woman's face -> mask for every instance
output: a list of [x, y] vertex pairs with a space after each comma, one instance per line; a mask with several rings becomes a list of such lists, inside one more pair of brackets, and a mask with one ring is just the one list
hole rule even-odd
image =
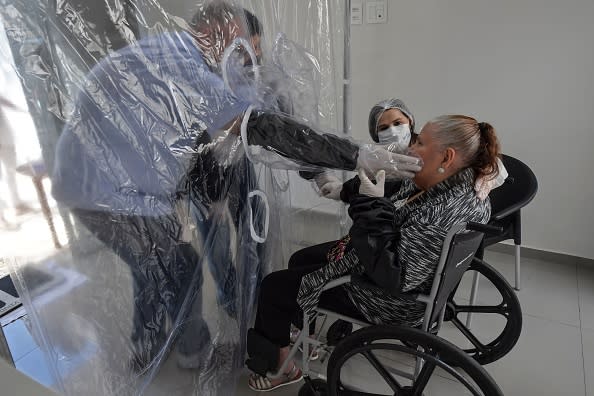
[[415, 155], [421, 158], [423, 162], [423, 166], [421, 171], [417, 172], [413, 180], [418, 187], [423, 189], [427, 189], [443, 179], [443, 174], [438, 172], [438, 170], [444, 162], [445, 158], [445, 151], [439, 145], [434, 137], [438, 127], [434, 124], [428, 123], [423, 127], [414, 144], [410, 147], [410, 151]]
[[404, 152], [410, 144], [411, 138], [411, 133], [409, 125], [409, 120], [399, 109], [388, 109], [382, 113], [378, 120], [376, 129], [377, 135], [377, 139], [380, 144], [390, 144], [392, 147], [391, 151]]
[[388, 109], [382, 113], [378, 120], [377, 125], [377, 132], [383, 131], [394, 125], [395, 126], [405, 124], [409, 124], [409, 120], [400, 110], [396, 109]]

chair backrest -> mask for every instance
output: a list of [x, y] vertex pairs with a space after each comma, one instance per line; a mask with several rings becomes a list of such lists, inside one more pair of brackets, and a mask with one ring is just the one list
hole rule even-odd
[[501, 159], [508, 173], [508, 177], [503, 185], [491, 191], [489, 197], [491, 202], [492, 212], [491, 219], [498, 220], [520, 209], [529, 203], [534, 197], [538, 188], [538, 183], [536, 177], [530, 168], [521, 161], [508, 155], [503, 154]]
[[434, 282], [437, 282], [437, 291], [431, 307], [431, 316], [429, 326], [438, 320], [441, 311], [447, 302], [449, 297], [461, 280], [464, 273], [470, 265], [481, 243], [483, 236], [483, 232], [473, 231], [468, 231], [455, 234], [450, 241], [449, 246], [444, 246], [442, 250], [442, 256], [445, 256], [445, 261], [442, 268], [441, 273], [439, 273], [439, 267]]

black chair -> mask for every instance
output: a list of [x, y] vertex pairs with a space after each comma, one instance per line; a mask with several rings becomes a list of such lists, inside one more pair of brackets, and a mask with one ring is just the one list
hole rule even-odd
[[508, 155], [502, 155], [501, 159], [508, 173], [508, 177], [503, 185], [493, 190], [489, 195], [492, 208], [492, 213], [491, 218], [488, 224], [503, 228], [501, 233], [485, 235], [482, 245], [476, 255], [482, 259], [484, 248], [499, 242], [510, 239], [514, 239], [515, 249], [515, 289], [519, 291], [521, 286], [520, 273], [521, 220], [521, 209], [533, 200], [538, 188], [538, 183], [536, 177], [530, 168], [521, 161]]
[[[476, 257], [482, 259], [484, 255], [484, 248], [502, 241], [513, 239], [515, 246], [515, 290], [519, 291], [521, 287], [520, 257], [521, 237], [521, 209], [532, 201], [538, 189], [538, 183], [536, 177], [530, 168], [521, 161], [508, 155], [502, 154], [501, 160], [509, 174], [503, 185], [491, 191], [489, 195], [492, 208], [491, 218], [488, 224], [501, 228], [502, 232], [486, 234], [477, 252]], [[479, 281], [479, 272], [474, 273], [470, 297], [470, 305], [476, 305]], [[468, 313], [466, 324], [467, 328], [471, 327], [472, 314]]]

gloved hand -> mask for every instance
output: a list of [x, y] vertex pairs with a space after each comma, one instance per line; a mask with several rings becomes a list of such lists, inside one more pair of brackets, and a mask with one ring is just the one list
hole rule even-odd
[[319, 191], [319, 194], [324, 197], [335, 200], [340, 200], [340, 195], [342, 188], [343, 182], [331, 172], [323, 172], [316, 176], [314, 179]]
[[361, 183], [359, 189], [359, 194], [364, 195], [371, 197], [384, 197], [384, 187], [386, 171], [380, 169], [375, 176], [376, 181], [375, 184], [368, 178], [364, 170], [360, 169], [358, 172]]
[[341, 180], [335, 175], [334, 175], [332, 171], [324, 171], [324, 172], [317, 174], [314, 178], [316, 184], [319, 189], [321, 189], [323, 185], [324, 185], [331, 182], [340, 182]]
[[342, 190], [343, 184], [342, 182], [329, 182], [322, 186], [320, 189], [321, 194], [323, 197], [335, 200], [341, 200], [341, 196], [340, 195]]
[[398, 179], [414, 177], [415, 172], [421, 171], [421, 162], [420, 158], [410, 156], [391, 152], [381, 146], [369, 144], [365, 144], [359, 147], [359, 154], [357, 160], [357, 170], [363, 169], [367, 175], [374, 175], [380, 170], [385, 170], [386, 177]]

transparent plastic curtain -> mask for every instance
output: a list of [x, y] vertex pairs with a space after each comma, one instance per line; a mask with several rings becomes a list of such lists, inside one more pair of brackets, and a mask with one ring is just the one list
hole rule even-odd
[[[31, 331], [42, 348], [51, 377], [47, 384], [62, 394], [95, 395], [160, 394], [232, 395], [244, 366], [246, 332], [254, 320], [259, 282], [270, 271], [285, 268], [291, 253], [304, 246], [339, 238], [342, 205], [319, 197], [306, 173], [317, 170], [295, 162], [288, 166], [250, 156], [238, 134], [231, 133], [233, 117], [247, 102], [327, 132], [343, 135], [343, 89], [344, 1], [299, 0], [235, 1], [231, 5], [249, 10], [260, 22], [255, 24], [246, 13], [237, 26], [239, 40], [207, 53], [188, 32], [196, 26], [196, 1], [74, 0], [59, 1], [1, 0], [8, 54], [3, 54], [18, 77], [37, 139], [40, 157], [35, 161], [19, 156], [45, 177], [53, 217], [62, 249], [54, 249], [50, 237], [37, 239], [50, 247], [35, 252], [23, 247], [6, 258], [30, 320]], [[254, 28], [261, 39], [262, 55], [254, 53]], [[44, 226], [34, 230], [41, 235], [50, 234]], [[22, 234], [22, 245], [26, 247], [28, 234]]]

